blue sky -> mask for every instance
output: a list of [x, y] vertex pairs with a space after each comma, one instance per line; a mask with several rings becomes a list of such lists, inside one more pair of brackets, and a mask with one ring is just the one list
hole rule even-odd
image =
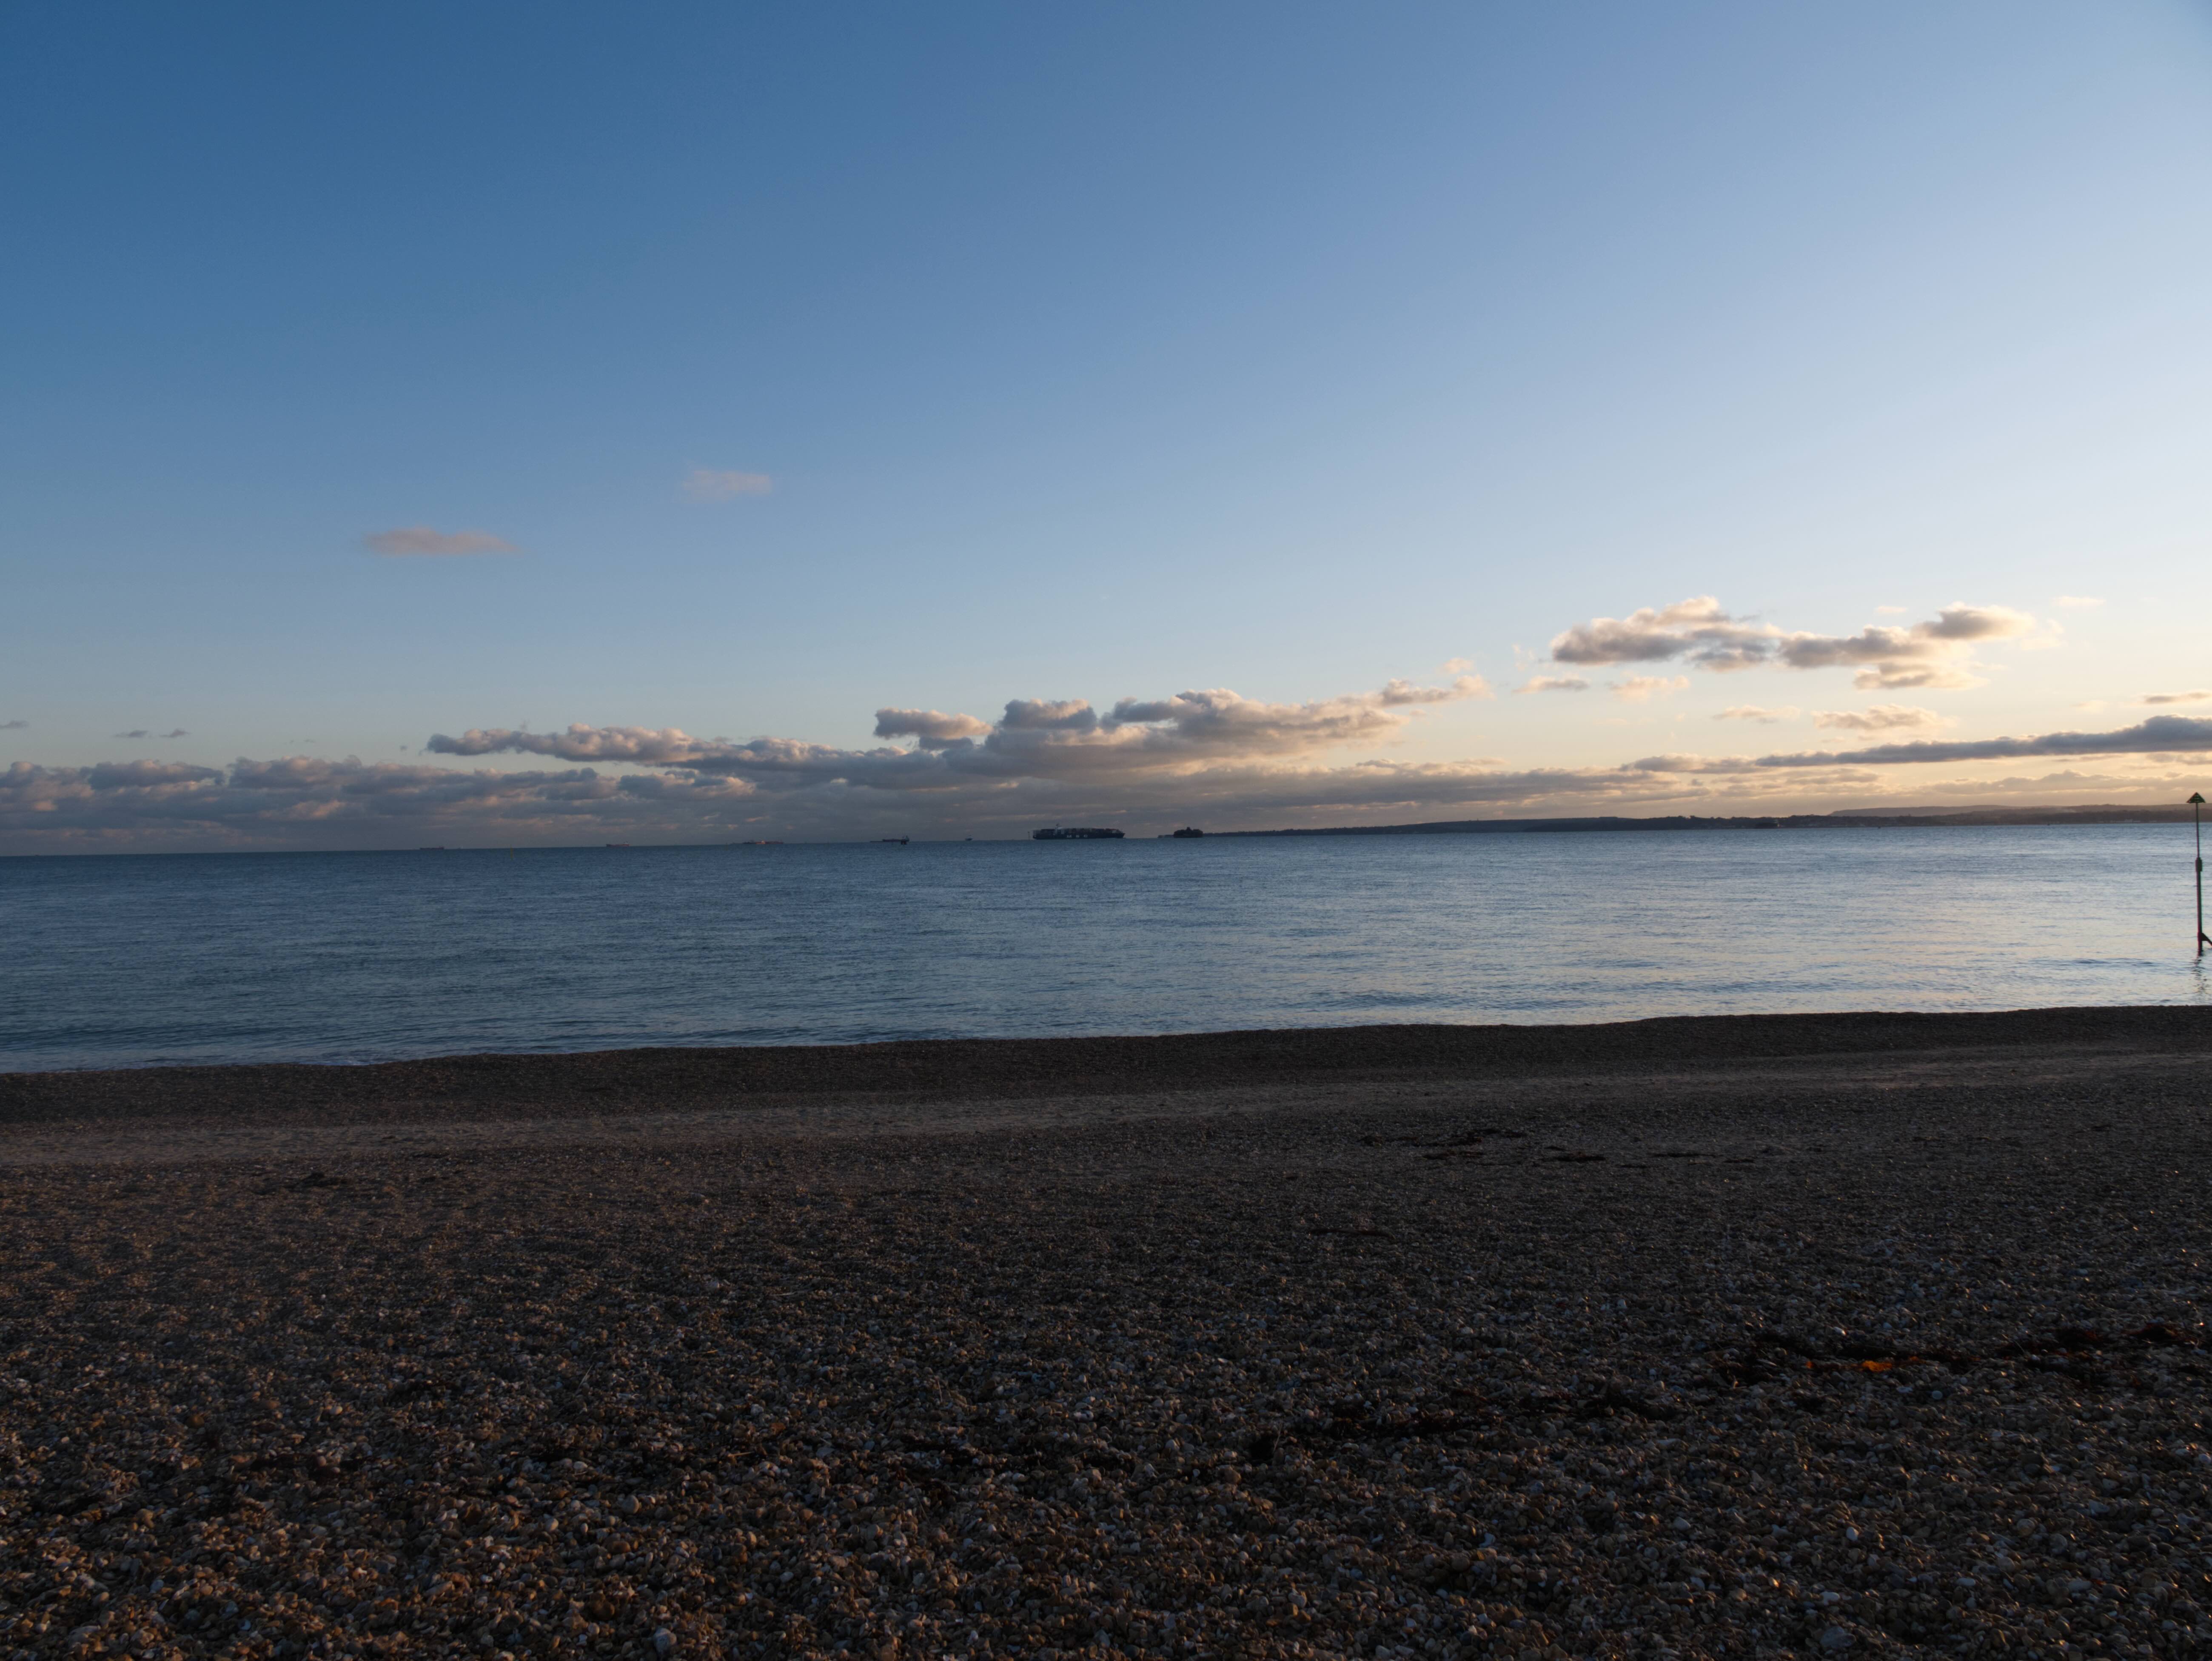
[[[2212, 14], [2199, 4], [765, 8], [20, 6], [0, 15], [0, 198], [16, 254], [1, 267], [0, 723], [0, 849], [346, 844], [777, 835], [1007, 833], [1072, 813], [1245, 824], [2186, 795], [2212, 746], [2204, 691], [2212, 498]], [[1753, 667], [1712, 668], [1697, 648], [1577, 666], [1552, 654], [1572, 628], [1707, 595], [1759, 645]], [[2152, 716], [2184, 725], [2069, 752], [1749, 767], [1758, 757], [2128, 729]], [[1878, 660], [1802, 645], [1923, 624], [1962, 603], [1979, 619]], [[1091, 725], [1007, 722], [1008, 700], [1089, 701]], [[889, 709], [973, 718], [914, 746]], [[1397, 681], [1458, 693], [1425, 703], [1377, 692]]]

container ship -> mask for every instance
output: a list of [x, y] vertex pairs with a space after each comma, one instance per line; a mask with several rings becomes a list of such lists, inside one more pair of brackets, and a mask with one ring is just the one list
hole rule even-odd
[[1117, 828], [1052, 827], [1036, 830], [1033, 833], [1033, 840], [1121, 839], [1126, 833]]

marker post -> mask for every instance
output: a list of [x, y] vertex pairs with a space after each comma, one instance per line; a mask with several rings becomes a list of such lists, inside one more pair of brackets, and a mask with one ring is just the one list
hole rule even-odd
[[2196, 848], [2195, 870], [2196, 901], [2196, 955], [2201, 958], [2204, 954], [2208, 942], [2203, 922], [2203, 861], [2202, 851], [2202, 809], [2206, 799], [2199, 793], [2193, 793], [2189, 801], [2194, 811]]

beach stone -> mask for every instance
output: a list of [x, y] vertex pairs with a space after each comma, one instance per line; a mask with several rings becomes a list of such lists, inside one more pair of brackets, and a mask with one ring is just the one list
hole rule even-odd
[[[2061, 1616], [2114, 1652], [2165, 1654], [2191, 1640], [2212, 1514], [2205, 1310], [2212, 1218], [2176, 1197], [2212, 1159], [2198, 1047], [2171, 1033], [2159, 1046], [1850, 1052], [1592, 1067], [1562, 1051], [1535, 1070], [1246, 1083], [1214, 1071], [1202, 1089], [1022, 1075], [1017, 1095], [872, 1092], [639, 1120], [439, 1108], [435, 1146], [386, 1145], [387, 1122], [312, 1116], [234, 1090], [208, 1116], [0, 1117], [0, 1277], [16, 1320], [0, 1342], [8, 1553], [0, 1642], [49, 1658], [91, 1621], [110, 1650], [351, 1653], [374, 1629], [425, 1652], [729, 1655], [1121, 1653], [1548, 1658], [1876, 1651], [2058, 1653]], [[347, 1182], [343, 1207], [290, 1191], [310, 1169]], [[682, 1232], [658, 1225], [668, 1194], [712, 1197]], [[1483, 1162], [1425, 1159], [1480, 1129]], [[1608, 1157], [1562, 1167], [1550, 1144]]]

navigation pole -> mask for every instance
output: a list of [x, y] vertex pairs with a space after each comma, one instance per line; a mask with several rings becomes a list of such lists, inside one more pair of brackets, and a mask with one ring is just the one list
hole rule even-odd
[[2203, 925], [2203, 861], [2202, 852], [2202, 808], [2206, 800], [2200, 792], [2193, 793], [2189, 801], [2194, 811], [2196, 848], [2195, 871], [2196, 893], [2196, 953], [2200, 958], [2203, 956], [2208, 941]]

